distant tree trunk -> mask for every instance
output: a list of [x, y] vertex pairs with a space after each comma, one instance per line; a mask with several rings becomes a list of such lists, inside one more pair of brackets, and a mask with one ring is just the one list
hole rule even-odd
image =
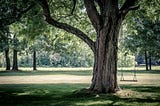
[[18, 63], [17, 54], [17, 50], [14, 49], [13, 52], [13, 65], [12, 70], [18, 71]]
[[33, 54], [33, 70], [37, 70], [36, 67], [36, 51], [34, 51]]
[[148, 72], [148, 57], [146, 49], [145, 51], [145, 61], [146, 69]]
[[9, 49], [8, 47], [5, 51], [5, 55], [6, 65], [6, 70], [10, 70], [10, 62], [9, 53]]
[[151, 69], [152, 65], [151, 54], [149, 52], [149, 70], [152, 70], [152, 67]]
[[26, 52], [27, 58], [26, 56], [26, 61], [28, 67], [29, 65], [29, 61], [28, 52]]

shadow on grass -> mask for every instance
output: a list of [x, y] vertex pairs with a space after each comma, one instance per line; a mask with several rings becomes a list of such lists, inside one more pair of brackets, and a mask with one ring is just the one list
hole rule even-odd
[[[150, 105], [154, 105], [151, 103], [156, 103], [155, 105], [159, 104], [160, 99], [160, 95], [159, 95], [155, 98], [150, 97], [143, 99], [145, 98], [126, 97], [122, 97], [117, 95], [111, 94], [105, 94], [107, 95], [101, 94], [102, 95], [86, 94], [84, 93], [80, 94], [72, 93], [76, 90], [77, 90], [88, 87], [90, 85], [86, 84], [33, 84], [35, 85], [29, 84], [19, 84], [17, 85], [13, 84], [11, 85], [0, 85], [0, 102], [1, 106], [5, 105], [6, 106], [17, 106], [15, 105], [24, 106], [50, 106], [50, 105], [57, 106], [74, 106], [78, 105], [85, 106], [85, 105], [90, 106], [106, 106], [119, 105], [123, 106], [128, 105], [128, 104], [137, 106], [138, 105], [143, 105], [147, 104]], [[129, 85], [125, 86], [125, 89], [130, 89], [136, 91], [140, 93], [142, 92], [151, 93], [160, 93], [160, 87], [140, 86], [136, 86]]]
[[126, 89], [130, 89], [134, 91], [141, 92], [147, 92], [156, 93], [160, 93], [160, 86], [144, 86], [146, 85], [141, 86], [129, 85], [121, 85], [121, 88]]

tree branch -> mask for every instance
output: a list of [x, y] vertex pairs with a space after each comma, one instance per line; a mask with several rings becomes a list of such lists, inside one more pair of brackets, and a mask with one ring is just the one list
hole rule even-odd
[[37, 4], [33, 2], [33, 3], [21, 11], [20, 9], [19, 14], [18, 13], [16, 18], [19, 18], [17, 19], [21, 18], [22, 15], [26, 13], [36, 5]]
[[131, 10], [137, 10], [139, 7], [139, 5], [135, 5], [138, 0], [126, 0], [122, 7], [121, 6], [120, 13], [123, 14], [124, 16]]
[[64, 30], [75, 35], [81, 39], [86, 43], [87, 43], [94, 53], [95, 51], [95, 42], [90, 39], [87, 35], [80, 30], [72, 26], [65, 23], [62, 23], [55, 20], [50, 16], [50, 12], [49, 7], [47, 1], [48, 0], [39, 0], [40, 2], [41, 7], [43, 8], [43, 12], [46, 19], [44, 20], [46, 21], [50, 24], [56, 27]]
[[94, 0], [84, 0], [84, 2], [88, 16], [93, 26], [96, 30], [100, 30], [99, 29], [101, 25], [100, 21], [100, 17], [95, 5]]
[[73, 0], [73, 7], [71, 13], [72, 15], [74, 11], [76, 6], [76, 0]]

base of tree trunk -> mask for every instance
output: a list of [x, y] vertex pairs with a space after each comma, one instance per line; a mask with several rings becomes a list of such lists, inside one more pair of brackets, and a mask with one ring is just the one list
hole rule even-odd
[[12, 69], [12, 71], [21, 71], [23, 70], [16, 69]]
[[120, 89], [122, 88], [118, 88], [114, 91], [116, 92], [109, 92], [107, 93], [105, 92], [106, 93], [102, 92], [100, 93], [92, 90], [88, 88], [82, 88], [84, 89], [77, 90], [73, 92], [75, 95], [79, 97], [80, 95], [80, 97], [85, 96], [90, 96], [88, 95], [92, 96], [90, 95], [94, 96], [92, 95], [103, 94], [112, 94], [117, 92], [118, 91], [122, 90]]
[[6, 71], [10, 71], [10, 69], [6, 69]]
[[118, 87], [112, 90], [106, 91], [105, 90], [103, 91], [99, 91], [92, 89], [90, 89], [90, 91], [96, 94], [106, 94], [117, 93], [115, 92], [120, 91], [120, 88]]

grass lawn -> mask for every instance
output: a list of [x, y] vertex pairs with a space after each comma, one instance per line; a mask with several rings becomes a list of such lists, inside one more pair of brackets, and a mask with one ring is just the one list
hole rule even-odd
[[[13, 72], [9, 71], [5, 72], [6, 71], [0, 71], [0, 106], [113, 106], [111, 105], [118, 106], [160, 106], [160, 71], [153, 71], [147, 72], [141, 70], [137, 72], [137, 76], [138, 82], [129, 82], [131, 81], [121, 82], [119, 81], [121, 72], [118, 73], [118, 78], [119, 84], [122, 90], [114, 94], [91, 95], [87, 94], [78, 94], [74, 93], [74, 91], [89, 87], [92, 73], [91, 70], [73, 70], [67, 71], [69, 70], [62, 71], [64, 70], [58, 70], [54, 71], [52, 70], [46, 71], [40, 70], [42, 71], [29, 71]], [[132, 79], [132, 71], [126, 71], [122, 71], [125, 79]], [[8, 81], [8, 83], [3, 83], [3, 81]], [[28, 80], [29, 77], [32, 80]], [[13, 80], [8, 80], [11, 78]], [[13, 81], [17, 81], [16, 83]]]

